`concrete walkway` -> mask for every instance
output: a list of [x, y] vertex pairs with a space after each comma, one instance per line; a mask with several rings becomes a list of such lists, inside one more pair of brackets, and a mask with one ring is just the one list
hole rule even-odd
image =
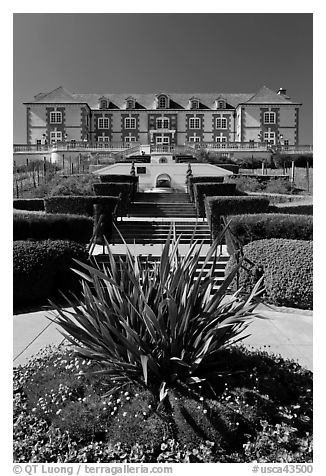
[[[258, 312], [269, 319], [254, 319], [245, 332], [252, 334], [244, 341], [245, 345], [255, 348], [260, 348], [270, 353], [279, 354], [283, 357], [295, 360], [301, 365], [309, 370], [313, 370], [313, 347], [312, 324], [312, 312], [287, 308], [267, 307], [263, 305], [258, 307]], [[26, 363], [29, 358], [47, 345], [52, 344], [59, 344], [63, 338], [55, 324], [50, 322], [46, 316], [53, 316], [53, 311], [44, 311], [14, 315], [14, 366]]]

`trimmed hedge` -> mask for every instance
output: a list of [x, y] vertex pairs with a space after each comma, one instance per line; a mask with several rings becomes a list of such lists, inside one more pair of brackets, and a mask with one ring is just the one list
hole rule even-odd
[[98, 196], [118, 196], [121, 192], [121, 209], [124, 215], [127, 212], [130, 202], [133, 197], [133, 191], [131, 183], [121, 183], [115, 182], [111, 183], [107, 182], [108, 183], [98, 183], [93, 185], [94, 192]]
[[236, 164], [227, 164], [215, 162], [213, 164], [224, 169], [234, 173], [234, 174], [238, 174], [240, 166]]
[[290, 214], [309, 215], [313, 215], [313, 204], [302, 204], [301, 205], [299, 201], [297, 203], [285, 204], [285, 203], [271, 207], [271, 211], [274, 213]]
[[237, 195], [236, 185], [227, 183], [194, 183], [194, 194], [196, 207], [198, 212], [198, 216], [205, 217], [205, 204], [204, 202], [205, 196], [233, 196]]
[[118, 197], [85, 196], [52, 196], [44, 199], [45, 209], [46, 213], [76, 214], [79, 215], [93, 216], [94, 211], [93, 206], [95, 204], [100, 204], [108, 214], [112, 214], [113, 211], [118, 201]]
[[42, 198], [34, 198], [30, 199], [14, 199], [13, 202], [13, 208], [16, 209], [20, 210], [39, 211], [44, 211], [44, 199]]
[[269, 199], [261, 197], [239, 196], [220, 196], [222, 197], [215, 196], [205, 198], [205, 204], [206, 214], [210, 227], [213, 239], [215, 238], [220, 230], [220, 222], [221, 216], [230, 215], [246, 214], [265, 213], [267, 212], [269, 205]]
[[[266, 300], [271, 303], [280, 306], [284, 306], [295, 307], [305, 309], [312, 309], [313, 305], [313, 248], [312, 241], [277, 239], [265, 239], [252, 242], [244, 246], [243, 250], [245, 256], [255, 264], [251, 274], [242, 268], [239, 273], [239, 284], [244, 292], [249, 292], [256, 281], [258, 276], [263, 274], [266, 291]], [[235, 257], [231, 256], [226, 268], [226, 276], [235, 265]], [[236, 280], [233, 281], [233, 290], [236, 290]]]
[[[230, 227], [230, 231], [238, 238], [243, 246], [253, 241], [264, 239], [276, 238], [291, 239], [295, 239], [309, 241], [313, 240], [313, 221], [311, 216], [299, 215], [277, 214], [268, 213], [266, 214], [249, 214], [228, 216], [228, 220], [231, 219]], [[229, 245], [229, 238], [226, 234], [226, 243], [229, 251], [233, 249]]]
[[102, 183], [131, 183], [132, 185], [132, 197], [133, 199], [138, 189], [139, 177], [137, 176], [120, 174], [120, 175], [109, 174], [107, 175], [99, 175], [101, 184]]
[[14, 304], [26, 304], [38, 302], [43, 302], [47, 299], [58, 295], [58, 291], [60, 290], [66, 293], [70, 291], [75, 292], [79, 292], [80, 286], [78, 275], [69, 268], [78, 266], [72, 259], [75, 259], [86, 262], [88, 255], [84, 246], [73, 241], [49, 240], [44, 241], [15, 241], [13, 245], [13, 290]]
[[224, 180], [224, 176], [219, 176], [215, 177], [209, 176], [191, 176], [187, 178], [187, 186], [189, 195], [192, 202], [194, 201], [194, 184], [197, 183], [222, 183]]
[[40, 240], [51, 239], [70, 240], [81, 243], [88, 243], [91, 238], [93, 230], [93, 219], [89, 217], [79, 215], [35, 213], [21, 212], [14, 212], [13, 221], [13, 240], [26, 240], [33, 239]]

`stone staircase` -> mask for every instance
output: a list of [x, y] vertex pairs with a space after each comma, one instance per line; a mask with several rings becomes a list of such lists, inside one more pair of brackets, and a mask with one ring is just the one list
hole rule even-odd
[[152, 193], [137, 193], [134, 201], [129, 208], [128, 215], [130, 217], [149, 217], [162, 218], [162, 217], [175, 219], [180, 218], [197, 218], [197, 211], [195, 205], [190, 202], [189, 195], [183, 192], [177, 193]]

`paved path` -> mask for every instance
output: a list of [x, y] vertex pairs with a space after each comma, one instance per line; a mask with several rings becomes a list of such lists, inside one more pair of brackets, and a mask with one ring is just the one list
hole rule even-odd
[[[258, 310], [269, 319], [254, 319], [245, 333], [252, 333], [244, 342], [246, 345], [266, 350], [271, 353], [279, 354], [285, 358], [289, 358], [299, 362], [303, 366], [310, 370], [313, 370], [312, 329], [312, 312], [292, 309], [260, 306]], [[50, 322], [46, 316], [53, 316], [52, 311], [44, 311], [14, 315], [14, 366], [25, 363], [31, 356], [49, 344], [59, 344], [63, 338], [56, 325]], [[31, 341], [32, 345], [26, 348]]]

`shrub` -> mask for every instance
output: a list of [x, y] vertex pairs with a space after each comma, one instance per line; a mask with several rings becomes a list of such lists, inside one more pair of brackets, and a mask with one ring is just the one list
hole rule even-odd
[[277, 204], [275, 206], [271, 207], [271, 211], [274, 213], [298, 214], [301, 215], [313, 215], [313, 204], [311, 203], [300, 203], [300, 201], [298, 201], [294, 203], [293, 202], [288, 204], [287, 203]]
[[[313, 285], [312, 281], [313, 265], [313, 249], [311, 241], [277, 239], [265, 239], [252, 242], [244, 246], [243, 250], [246, 257], [254, 263], [253, 273], [249, 273], [242, 268], [239, 274], [239, 283], [247, 293], [252, 288], [256, 271], [263, 274], [267, 300], [275, 305], [295, 307], [306, 309], [312, 309], [313, 299]], [[227, 266], [226, 274], [231, 272], [236, 261], [234, 257], [231, 257]], [[237, 285], [233, 282], [233, 289]]]
[[[237, 174], [239, 171], [239, 165], [235, 164], [228, 163], [224, 163], [220, 160], [217, 161], [212, 163], [215, 163], [213, 164], [219, 167], [229, 171], [235, 174]], [[230, 159], [225, 159], [228, 160]]]
[[233, 197], [207, 197], [205, 200], [206, 215], [209, 222], [212, 235], [214, 239], [220, 231], [220, 226], [221, 216], [229, 215], [246, 214], [263, 213], [267, 212], [269, 204], [269, 199], [261, 197], [239, 196], [235, 196]]
[[106, 214], [111, 215], [118, 201], [118, 197], [80, 196], [53, 196], [44, 199], [46, 213], [76, 214], [80, 215], [93, 216], [94, 211], [93, 204], [98, 204], [102, 206]]
[[13, 208], [16, 209], [20, 210], [39, 211], [43, 211], [44, 209], [44, 202], [43, 198], [32, 198], [30, 199], [14, 199], [13, 202]]
[[25, 304], [35, 302], [40, 302], [55, 295], [58, 290], [67, 291], [76, 291], [78, 288], [78, 278], [69, 268], [74, 265], [73, 258], [82, 261], [86, 261], [88, 255], [84, 247], [77, 243], [69, 241], [51, 240], [46, 241], [15, 241], [13, 245], [13, 295], [15, 304]]
[[197, 183], [222, 183], [224, 180], [224, 176], [219, 176], [215, 177], [209, 176], [189, 176], [187, 180], [187, 186], [189, 195], [192, 202], [194, 201], [194, 184]]
[[117, 183], [119, 182], [111, 183], [107, 182], [105, 183], [99, 183], [93, 185], [94, 191], [97, 196], [119, 196], [121, 193], [121, 210], [125, 215], [129, 207], [133, 192], [132, 191], [132, 183]]
[[37, 240], [54, 239], [69, 240], [81, 243], [88, 243], [91, 239], [93, 228], [93, 220], [89, 217], [78, 215], [58, 214], [32, 213], [14, 212], [13, 221], [13, 240], [26, 240], [33, 239]]
[[250, 175], [242, 175], [234, 175], [228, 177], [228, 182], [236, 184], [238, 190], [246, 192], [258, 192], [263, 191], [269, 193], [275, 193], [286, 194], [291, 193], [292, 187], [289, 181], [289, 176], [263, 175], [254, 174]]
[[66, 176], [60, 177], [60, 181], [51, 188], [49, 195], [52, 196], [75, 196], [89, 196], [94, 195], [92, 185], [98, 181], [97, 177], [91, 174], [87, 175], [82, 175], [74, 176], [76, 175]]
[[[312, 217], [301, 215], [275, 214], [270, 213], [266, 214], [251, 214], [228, 216], [229, 221], [231, 218], [230, 230], [240, 241], [243, 246], [250, 242], [263, 239], [277, 238], [294, 239], [309, 241], [313, 240], [313, 222]], [[226, 239], [229, 252], [233, 248], [229, 246], [228, 233]]]
[[[94, 372], [101, 366], [92, 364], [89, 360], [74, 356], [72, 350], [64, 346], [45, 349], [28, 361], [26, 365], [14, 368], [14, 403], [13, 407], [14, 425], [14, 463], [115, 463], [220, 462], [288, 462], [307, 463], [312, 461], [312, 374], [295, 363], [260, 351], [251, 352], [247, 349], [235, 346], [222, 352], [218, 372], [222, 367], [226, 371], [220, 379], [222, 388], [214, 394], [214, 400], [208, 398], [203, 387], [202, 397], [191, 399], [177, 395], [171, 400], [173, 408], [169, 413], [175, 421], [174, 427], [169, 427], [165, 419], [160, 419], [154, 410], [153, 398], [148, 391], [131, 387], [116, 394], [106, 396], [107, 391], [112, 388], [112, 381]], [[204, 432], [192, 442], [193, 429], [189, 422], [198, 423]], [[211, 409], [217, 409], [218, 419], [211, 418]], [[233, 369], [241, 370], [234, 377], [230, 376]], [[217, 438], [205, 441], [207, 434]], [[167, 431], [162, 438], [162, 429]]]
[[228, 183], [195, 183], [194, 187], [194, 191], [195, 203], [197, 208], [198, 214], [201, 218], [205, 216], [205, 196], [232, 196], [237, 195], [236, 185]]

